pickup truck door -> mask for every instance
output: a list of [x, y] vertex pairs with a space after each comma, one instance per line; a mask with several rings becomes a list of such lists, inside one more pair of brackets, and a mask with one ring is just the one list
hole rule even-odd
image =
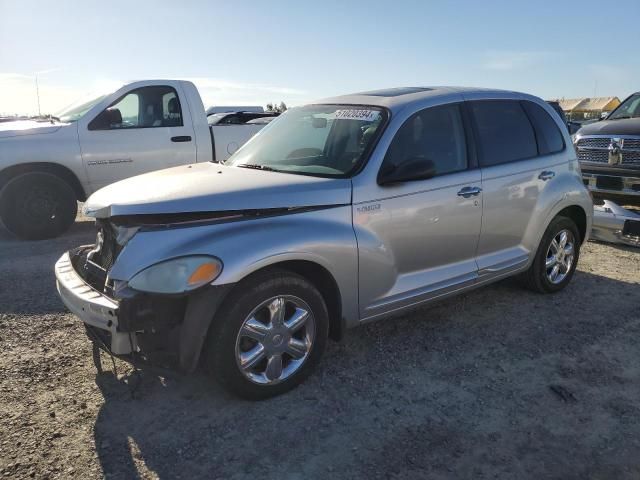
[[387, 171], [398, 171], [405, 162], [432, 162], [435, 170], [433, 178], [378, 184], [374, 186], [359, 184], [359, 177], [354, 177], [353, 221], [359, 249], [359, 298], [361, 319], [366, 320], [431, 299], [473, 283], [477, 277], [475, 254], [481, 226], [482, 206], [481, 177], [467, 148], [467, 131], [461, 102], [427, 108], [417, 112], [406, 120], [398, 130], [388, 148], [380, 170], [379, 183]]
[[181, 102], [181, 87], [177, 83], [173, 85], [156, 85], [137, 88], [123, 94], [93, 118], [78, 125], [79, 140], [84, 164], [92, 191], [122, 179], [152, 171], [196, 162], [196, 148], [193, 128], [187, 102]]

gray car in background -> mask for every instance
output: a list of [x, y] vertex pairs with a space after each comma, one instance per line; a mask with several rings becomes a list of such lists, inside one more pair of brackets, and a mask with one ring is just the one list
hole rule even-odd
[[223, 164], [197, 164], [151, 173], [113, 184], [92, 195], [85, 206], [85, 214], [96, 218], [99, 231], [96, 244], [66, 252], [55, 265], [58, 290], [66, 306], [85, 322], [90, 339], [115, 355], [193, 370], [202, 362], [224, 386], [242, 397], [260, 399], [286, 392], [306, 378], [320, 359], [328, 338], [339, 339], [349, 328], [518, 274], [535, 292], [552, 293], [563, 289], [572, 278], [582, 245], [591, 229], [593, 208], [567, 130], [550, 106], [535, 96], [505, 91], [440, 87], [387, 89], [333, 98], [289, 110], [276, 119]]

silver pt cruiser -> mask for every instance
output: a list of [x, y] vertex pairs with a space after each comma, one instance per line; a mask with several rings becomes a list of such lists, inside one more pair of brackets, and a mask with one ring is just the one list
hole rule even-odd
[[538, 97], [507, 91], [439, 87], [388, 89], [332, 98], [288, 111], [261, 132], [223, 164], [212, 163], [183, 166], [128, 179], [100, 190], [87, 201], [85, 213], [96, 218], [99, 231], [96, 243], [66, 252], [56, 264], [57, 287], [63, 302], [85, 323], [89, 338], [115, 355], [176, 366], [191, 372], [203, 362], [222, 384], [240, 396], [257, 399], [284, 393], [304, 380], [319, 361], [329, 337], [339, 339], [346, 329], [518, 274], [530, 288], [542, 293], [555, 293], [570, 283], [582, 246], [591, 228], [593, 208], [570, 139], [557, 114]]

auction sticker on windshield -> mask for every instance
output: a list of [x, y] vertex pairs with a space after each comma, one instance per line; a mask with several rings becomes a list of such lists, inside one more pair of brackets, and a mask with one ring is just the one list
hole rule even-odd
[[345, 119], [365, 121], [372, 122], [378, 119], [380, 112], [375, 110], [355, 109], [345, 109], [341, 110], [337, 110], [335, 113], [335, 119]]

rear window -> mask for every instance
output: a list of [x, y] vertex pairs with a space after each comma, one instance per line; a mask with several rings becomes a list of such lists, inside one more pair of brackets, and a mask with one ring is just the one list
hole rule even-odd
[[565, 146], [562, 134], [557, 126], [556, 122], [551, 117], [541, 106], [529, 101], [523, 101], [522, 103], [534, 127], [535, 131], [540, 155], [546, 155], [563, 151]]
[[491, 166], [536, 157], [538, 152], [534, 130], [524, 110], [519, 101], [511, 100], [481, 100], [470, 102], [470, 107], [477, 130], [479, 154], [479, 161], [481, 166]]

